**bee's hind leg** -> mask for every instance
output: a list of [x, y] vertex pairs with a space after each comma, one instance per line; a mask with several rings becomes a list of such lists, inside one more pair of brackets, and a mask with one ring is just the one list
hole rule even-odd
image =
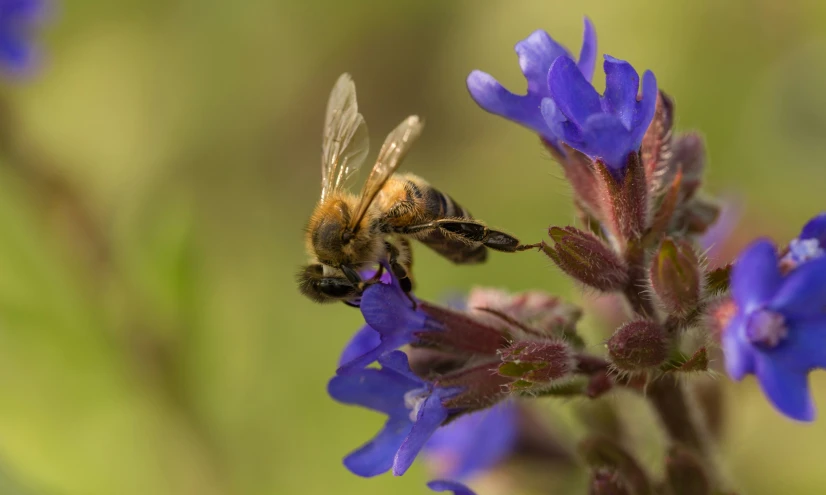
[[505, 252], [517, 252], [539, 247], [539, 244], [522, 245], [518, 239], [504, 232], [488, 228], [485, 224], [477, 221], [469, 220], [444, 219], [410, 227], [406, 233], [414, 233], [436, 228], [440, 229], [448, 233], [462, 238], [470, 242], [480, 243], [493, 250]]

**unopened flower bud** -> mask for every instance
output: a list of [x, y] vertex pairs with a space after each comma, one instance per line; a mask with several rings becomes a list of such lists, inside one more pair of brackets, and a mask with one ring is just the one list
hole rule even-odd
[[616, 471], [607, 469], [601, 469], [593, 472], [589, 486], [589, 495], [628, 495], [630, 494], [620, 476]]
[[705, 472], [703, 465], [697, 457], [683, 448], [677, 447], [672, 447], [669, 452], [666, 461], [666, 481], [671, 494], [676, 495], [709, 495], [711, 492], [710, 482]]
[[575, 367], [575, 362], [571, 348], [563, 341], [542, 342], [538, 341], [522, 341], [500, 351], [500, 356], [503, 362], [499, 367], [498, 371], [500, 375], [535, 383], [545, 383], [552, 382], [569, 377]]
[[627, 268], [621, 258], [614, 252], [601, 240], [594, 235], [577, 229], [573, 227], [551, 227], [548, 232], [555, 245], [542, 244], [542, 249], [549, 258], [566, 273], [582, 283], [603, 291], [614, 291], [623, 288], [628, 280]]
[[653, 290], [668, 313], [679, 315], [684, 315], [696, 308], [700, 298], [700, 270], [698, 260], [691, 245], [684, 241], [675, 241], [671, 239], [665, 239], [653, 259], [649, 271]]
[[669, 355], [669, 342], [662, 327], [655, 322], [644, 320], [640, 320], [627, 323], [616, 331], [608, 341], [609, 356], [616, 367], [623, 370], [634, 371], [657, 367], [664, 363]]
[[663, 178], [668, 181], [669, 177], [664, 177], [666, 169], [670, 162], [674, 108], [673, 100], [660, 90], [657, 99], [654, 117], [646, 132], [641, 145], [641, 157], [650, 191], [655, 191], [659, 189], [659, 183]]

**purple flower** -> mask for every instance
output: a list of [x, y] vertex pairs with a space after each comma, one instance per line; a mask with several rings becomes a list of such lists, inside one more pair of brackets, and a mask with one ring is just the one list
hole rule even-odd
[[826, 213], [822, 213], [811, 219], [803, 228], [798, 238], [792, 240], [789, 245], [788, 253], [784, 256], [783, 262], [793, 267], [810, 260], [821, 257], [824, 253], [824, 245], [826, 245]]
[[552, 133], [565, 143], [594, 159], [602, 159], [616, 177], [623, 175], [628, 155], [639, 150], [646, 131], [654, 116], [658, 92], [655, 76], [648, 70], [643, 76], [641, 98], [637, 99], [640, 83], [638, 74], [629, 63], [606, 55], [604, 65], [606, 77], [606, 89], [601, 97], [570, 57], [560, 57], [553, 64], [548, 74], [550, 97], [542, 100], [541, 112]]
[[442, 307], [422, 301], [414, 308], [410, 299], [401, 288], [397, 279], [383, 279], [383, 283], [374, 284], [367, 288], [361, 298], [360, 308], [367, 324], [348, 343], [341, 355], [337, 374], [345, 374], [360, 370], [375, 361], [382, 355], [408, 344], [424, 343], [429, 346], [439, 346], [463, 354], [482, 354], [495, 355], [499, 348], [507, 343], [504, 335], [498, 330], [471, 313]]
[[446, 388], [438, 387], [417, 377], [410, 370], [407, 357], [402, 351], [392, 351], [377, 358], [382, 369], [367, 368], [345, 375], [334, 376], [328, 384], [328, 392], [332, 398], [342, 403], [362, 406], [385, 414], [389, 417], [382, 430], [371, 440], [344, 458], [344, 465], [354, 474], [366, 477], [375, 476], [392, 469], [394, 475], [401, 475], [408, 469], [419, 452], [434, 432], [447, 418], [451, 412], [443, 405], [443, 401], [461, 392], [460, 388]]
[[516, 444], [518, 411], [514, 402], [502, 402], [490, 408], [462, 416], [436, 431], [425, 446], [426, 457], [431, 463], [436, 475], [442, 478], [461, 480], [467, 479], [473, 475], [490, 469], [506, 458], [513, 450]]
[[43, 0], [0, 0], [0, 65], [7, 73], [18, 74], [24, 73], [34, 64], [35, 52], [31, 40], [31, 32], [43, 16], [47, 2]]
[[721, 337], [728, 374], [737, 381], [749, 373], [755, 374], [764, 393], [775, 408], [790, 418], [803, 421], [812, 421], [816, 415], [808, 387], [808, 373], [813, 369], [826, 367], [826, 276], [826, 256], [801, 263], [786, 275], [781, 273], [776, 249], [768, 240], [758, 240], [746, 249], [734, 264], [731, 281], [731, 293], [737, 308]]
[[446, 480], [435, 480], [427, 483], [427, 485], [432, 491], [439, 492], [452, 491], [454, 495], [475, 495], [475, 493], [468, 487], [458, 482]]
[[[549, 71], [554, 61], [560, 57], [570, 57], [569, 52], [550, 37], [546, 31], [538, 30], [515, 45], [520, 67], [527, 81], [527, 95], [516, 95], [507, 90], [492, 75], [476, 70], [467, 77], [467, 87], [472, 97], [480, 107], [489, 112], [503, 117], [532, 129], [553, 145], [557, 145], [560, 135], [554, 132], [546, 123], [540, 111], [541, 101], [551, 96], [547, 81]], [[596, 33], [588, 18], [584, 19], [585, 29], [577, 70], [586, 81], [590, 81], [594, 71], [596, 56]]]
[[425, 331], [437, 331], [441, 329], [439, 324], [430, 318], [420, 309], [414, 309], [411, 301], [403, 291], [395, 279], [388, 283], [374, 284], [367, 288], [362, 296], [360, 307], [366, 323], [346, 346], [340, 359], [338, 374], [344, 374], [361, 369], [378, 359], [381, 355], [399, 348], [416, 340], [416, 334]]

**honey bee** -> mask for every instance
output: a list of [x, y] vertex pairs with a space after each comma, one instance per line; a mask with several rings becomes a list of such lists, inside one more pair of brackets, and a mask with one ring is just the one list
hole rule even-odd
[[[366, 124], [358, 110], [354, 83], [348, 74], [342, 74], [333, 88], [327, 106], [322, 145], [322, 173], [321, 196], [306, 229], [306, 245], [313, 262], [301, 269], [297, 277], [300, 291], [312, 300], [319, 302], [343, 301], [354, 305], [366, 286], [377, 281], [385, 267], [395, 275], [405, 292], [412, 290], [412, 256], [409, 238], [416, 239], [456, 264], [471, 264], [485, 262], [488, 248], [505, 252], [523, 251], [537, 245], [523, 245], [513, 236], [490, 228], [473, 218], [470, 213], [449, 196], [438, 191], [421, 178], [411, 174], [394, 174], [422, 130], [423, 122], [416, 116], [409, 116], [387, 136], [370, 174], [357, 197], [344, 189], [345, 182], [364, 162], [369, 148]], [[370, 280], [361, 280], [360, 271], [377, 266], [379, 271]]]

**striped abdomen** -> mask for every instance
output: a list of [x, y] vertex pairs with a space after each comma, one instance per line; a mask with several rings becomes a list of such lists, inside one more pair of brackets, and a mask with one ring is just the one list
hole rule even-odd
[[[383, 191], [385, 199], [395, 199], [387, 210], [386, 222], [392, 226], [396, 232], [403, 233], [406, 228], [444, 219], [473, 220], [472, 215], [449, 196], [435, 189], [422, 179], [412, 174], [396, 175], [386, 185]], [[487, 256], [487, 248], [480, 243], [471, 242], [437, 227], [420, 231], [411, 235], [415, 238], [452, 262], [459, 264], [470, 264], [484, 262]]]

